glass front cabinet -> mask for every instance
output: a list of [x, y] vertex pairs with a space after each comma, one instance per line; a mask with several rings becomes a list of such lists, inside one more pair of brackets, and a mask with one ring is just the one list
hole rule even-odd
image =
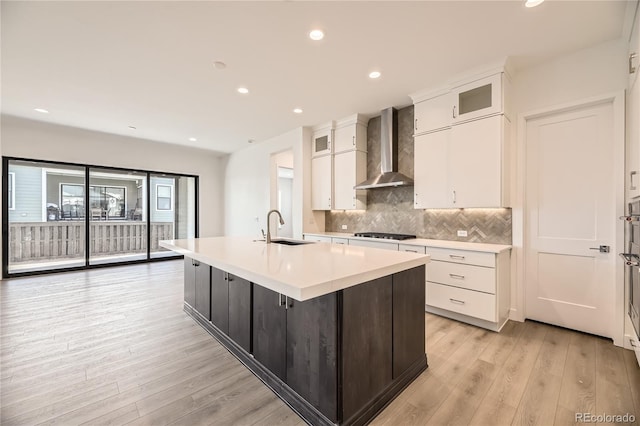
[[459, 86], [453, 89], [452, 123], [457, 123], [475, 119], [503, 112], [503, 92], [502, 87], [503, 73], [499, 73]]

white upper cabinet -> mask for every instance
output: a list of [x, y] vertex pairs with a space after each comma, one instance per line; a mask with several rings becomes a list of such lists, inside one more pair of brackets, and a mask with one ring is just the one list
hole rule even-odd
[[451, 114], [453, 124], [471, 120], [504, 112], [503, 105], [503, 73], [499, 73], [456, 87], [452, 91], [453, 104]]
[[334, 155], [334, 199], [333, 208], [337, 210], [361, 210], [366, 209], [367, 192], [362, 190], [356, 191], [353, 187], [366, 179], [366, 172], [367, 154], [362, 151], [351, 150]]
[[509, 203], [508, 159], [508, 151], [506, 143], [506, 134], [509, 123], [504, 116], [498, 115], [452, 127], [451, 132], [451, 140], [449, 148], [449, 187], [452, 207], [464, 208], [479, 207], [508, 207]]
[[414, 140], [414, 207], [418, 209], [451, 207], [451, 202], [449, 197], [448, 176], [448, 164], [451, 129], [444, 129], [439, 131], [416, 136]]
[[446, 92], [420, 102], [416, 103], [414, 107], [414, 134], [416, 135], [445, 128], [450, 126], [453, 118], [452, 112], [453, 104], [451, 92]]
[[367, 120], [361, 114], [355, 114], [342, 120], [337, 121], [334, 136], [334, 147], [333, 152], [336, 154], [347, 151], [354, 150], [367, 151]]
[[509, 122], [502, 114], [480, 120], [476, 120], [438, 131], [421, 135], [415, 137], [414, 180], [414, 207], [419, 209], [438, 208], [509, 207], [509, 151], [508, 146]]
[[328, 123], [320, 126], [313, 127], [312, 132], [312, 156], [314, 157], [333, 153], [334, 125], [334, 122], [332, 121]]
[[506, 95], [509, 91], [509, 77], [503, 64], [455, 81], [437, 90], [424, 91], [410, 95], [414, 102], [414, 207], [418, 209], [437, 208], [487, 208], [510, 207], [510, 142], [509, 99]]
[[434, 90], [418, 92], [410, 95], [414, 103], [414, 135], [418, 135], [436, 131], [469, 121], [499, 114], [503, 114], [510, 118], [510, 108], [509, 99], [506, 95], [510, 88], [509, 77], [503, 68], [494, 68], [487, 71]]
[[354, 186], [367, 179], [367, 125], [368, 119], [359, 114], [354, 114], [336, 122], [332, 121], [324, 125], [313, 128], [311, 170], [312, 210], [361, 210], [366, 209], [367, 192], [362, 190], [354, 191]]
[[333, 156], [331, 155], [326, 155], [312, 158], [311, 163], [311, 177], [312, 181], [311, 202], [311, 206], [312, 210], [331, 210], [332, 206], [333, 172], [332, 174]]

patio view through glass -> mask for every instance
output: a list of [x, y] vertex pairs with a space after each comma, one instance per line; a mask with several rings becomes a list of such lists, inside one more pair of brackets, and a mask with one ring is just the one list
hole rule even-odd
[[147, 260], [162, 257], [175, 257], [174, 253], [159, 246], [158, 241], [165, 239], [196, 237], [196, 197], [197, 177], [190, 176], [16, 159], [5, 159], [3, 182], [5, 225], [8, 237], [4, 249], [7, 258], [5, 275], [83, 267], [100, 264]]

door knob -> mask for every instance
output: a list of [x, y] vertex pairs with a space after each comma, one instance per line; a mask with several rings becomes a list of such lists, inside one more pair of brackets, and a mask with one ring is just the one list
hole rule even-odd
[[610, 246], [605, 245], [601, 245], [598, 247], [593, 247], [588, 249], [593, 250], [597, 250], [602, 253], [609, 253], [610, 251]]

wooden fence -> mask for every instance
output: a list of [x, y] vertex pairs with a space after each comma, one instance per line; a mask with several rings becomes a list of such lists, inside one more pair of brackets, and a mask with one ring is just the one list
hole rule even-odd
[[[32, 222], [10, 223], [9, 228], [9, 263], [26, 262], [70, 258], [84, 257], [85, 245], [85, 223], [80, 221], [54, 221], [50, 222]], [[147, 227], [145, 222], [135, 221], [102, 221], [90, 223], [90, 254], [96, 256], [116, 254], [124, 254], [145, 253], [147, 249]], [[157, 244], [161, 240], [174, 238], [173, 223], [151, 223], [151, 251], [165, 251]]]

